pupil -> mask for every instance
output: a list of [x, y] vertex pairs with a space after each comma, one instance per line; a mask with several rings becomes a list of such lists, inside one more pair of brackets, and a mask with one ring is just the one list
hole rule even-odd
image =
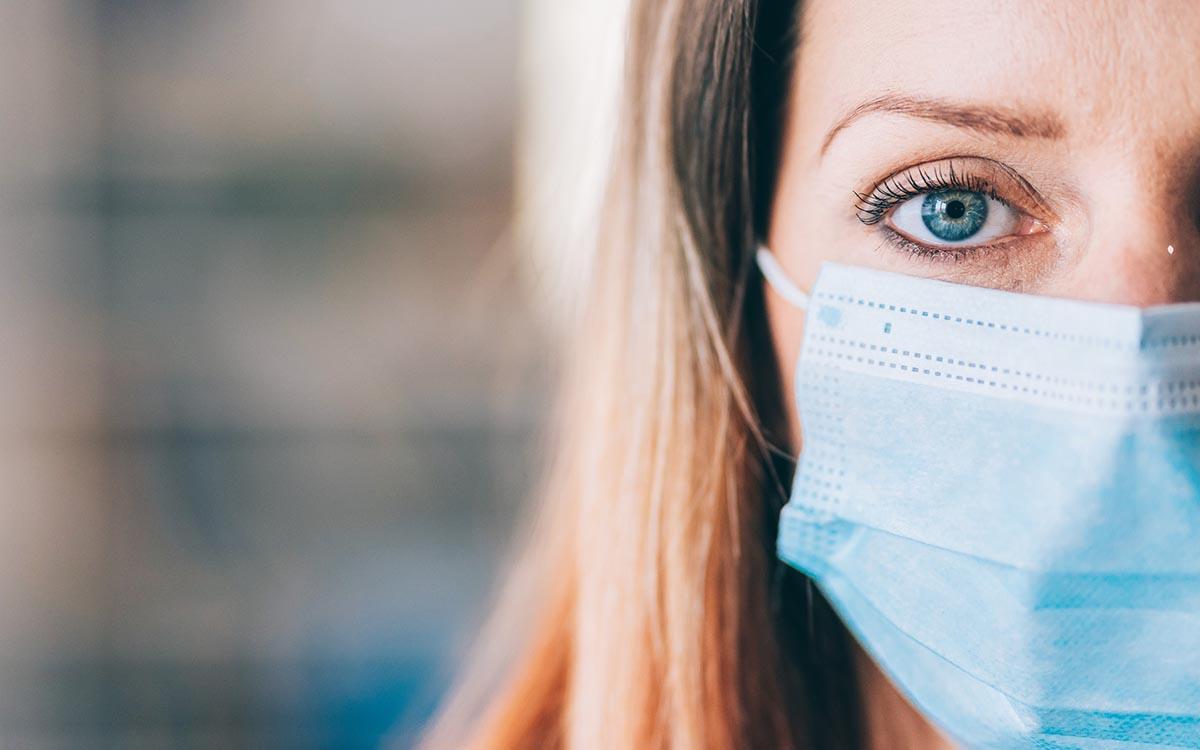
[[945, 212], [948, 217], [952, 219], [959, 219], [965, 214], [966, 209], [962, 201], [958, 200], [952, 200], [946, 204]]

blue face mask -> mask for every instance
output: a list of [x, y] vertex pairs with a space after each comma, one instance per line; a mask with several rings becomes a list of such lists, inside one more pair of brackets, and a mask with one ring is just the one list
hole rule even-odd
[[912, 703], [968, 748], [1200, 748], [1200, 303], [1141, 308], [1024, 295], [826, 263], [809, 296], [790, 283], [768, 251], [761, 249], [759, 267], [781, 295], [808, 310], [795, 384], [803, 444], [789, 502], [781, 514], [777, 554], [817, 583], [859, 641]]

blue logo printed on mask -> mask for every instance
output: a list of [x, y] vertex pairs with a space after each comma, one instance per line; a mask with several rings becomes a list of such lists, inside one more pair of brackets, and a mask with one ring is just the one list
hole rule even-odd
[[842, 313], [840, 308], [828, 305], [822, 305], [818, 312], [818, 320], [829, 327], [836, 327], [840, 324], [842, 317]]

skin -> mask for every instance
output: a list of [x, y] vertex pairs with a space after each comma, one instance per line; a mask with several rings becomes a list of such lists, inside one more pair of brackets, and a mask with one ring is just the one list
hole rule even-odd
[[[1200, 300], [1200, 48], [1200, 4], [1192, 1], [1045, 0], [891, 0], [887, 3], [813, 0], [807, 4], [768, 242], [784, 268], [802, 289], [810, 289], [824, 260], [1035, 294], [1142, 306]], [[988, 184], [1011, 208], [1015, 233], [974, 248], [969, 238], [957, 251], [911, 252], [888, 242], [887, 218], [868, 226], [857, 217], [855, 191], [868, 195], [881, 180], [947, 164]], [[908, 706], [868, 657], [860, 654], [873, 746], [880, 748], [947, 748], [953, 746]], [[768, 313], [789, 403], [805, 316], [772, 291], [768, 293]], [[793, 409], [791, 427], [793, 445], [799, 445], [801, 429]]]

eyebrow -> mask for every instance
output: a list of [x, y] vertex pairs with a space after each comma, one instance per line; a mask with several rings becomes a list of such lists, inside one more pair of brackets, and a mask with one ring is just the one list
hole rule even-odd
[[984, 133], [999, 134], [1021, 138], [1062, 139], [1067, 131], [1061, 120], [1053, 114], [1042, 112], [1026, 112], [993, 106], [961, 104], [942, 99], [890, 94], [885, 94], [859, 104], [842, 117], [826, 134], [819, 155], [824, 156], [834, 138], [854, 121], [870, 113], [893, 113]]

